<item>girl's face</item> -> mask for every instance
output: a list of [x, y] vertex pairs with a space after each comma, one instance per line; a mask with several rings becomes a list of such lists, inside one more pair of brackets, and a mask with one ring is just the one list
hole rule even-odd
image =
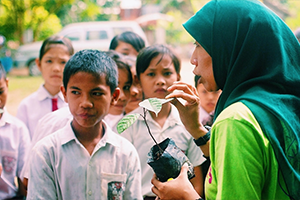
[[213, 73], [212, 60], [211, 56], [207, 53], [203, 47], [197, 42], [195, 42], [196, 47], [191, 57], [191, 59], [190, 61], [192, 65], [195, 65], [193, 72], [196, 75], [198, 75], [202, 77], [199, 79], [199, 83], [203, 83], [203, 84], [207, 91], [217, 91], [218, 89], [217, 85], [215, 81]]
[[120, 89], [120, 93], [119, 98], [116, 104], [111, 106], [109, 112], [110, 114], [117, 115], [124, 113], [125, 109], [125, 107], [127, 104], [130, 98], [130, 92], [131, 84], [129, 80], [130, 76], [129, 72], [125, 69], [118, 69], [119, 76], [118, 79], [118, 88]]
[[138, 54], [138, 53], [131, 44], [123, 42], [124, 41], [118, 41], [118, 45], [115, 50], [116, 51], [124, 55], [133, 56], [137, 56]]
[[174, 65], [170, 56], [166, 55], [163, 56], [163, 58], [161, 54], [151, 60], [150, 64], [146, 70], [144, 71], [146, 72], [141, 73], [139, 78], [140, 82], [145, 98], [155, 98], [153, 97], [165, 99], [164, 98], [170, 93], [166, 90], [170, 86], [176, 81], [180, 80], [180, 76], [176, 71]]
[[208, 92], [201, 83], [197, 85], [197, 89], [200, 99], [201, 103], [201, 107], [208, 113], [210, 113], [215, 110], [215, 107], [219, 97], [221, 93], [221, 90], [210, 92]]
[[44, 86], [48, 91], [52, 89], [49, 88], [57, 88], [60, 90], [62, 83], [63, 76], [63, 72], [66, 62], [70, 59], [70, 55], [66, 46], [61, 44], [53, 44], [55, 45], [51, 45], [50, 49], [45, 53], [41, 60], [40, 61], [37, 57], [36, 62], [36, 63], [40, 71], [45, 82]]

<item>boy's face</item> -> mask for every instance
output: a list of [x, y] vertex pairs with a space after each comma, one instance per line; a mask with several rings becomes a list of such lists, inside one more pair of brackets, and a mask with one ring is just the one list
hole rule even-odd
[[[0, 80], [0, 109], [3, 109], [6, 103], [8, 91], [8, 81], [7, 77], [6, 79], [3, 77], [1, 77]], [[0, 111], [0, 119], [2, 115], [2, 114]]]
[[207, 113], [210, 113], [215, 110], [216, 105], [219, 97], [221, 93], [221, 90], [210, 92], [207, 91], [202, 83], [201, 83], [197, 85], [197, 90], [200, 98], [201, 106]]
[[65, 100], [69, 105], [70, 110], [73, 116], [73, 123], [72, 121], [73, 128], [88, 128], [93, 127], [99, 123], [105, 116], [108, 112], [111, 105], [115, 104], [118, 98], [119, 94], [119, 89], [116, 89], [112, 96], [110, 88], [107, 84], [104, 76], [96, 76], [92, 74], [84, 72], [78, 72], [70, 77], [66, 90], [62, 88]]
[[[160, 54], [158, 56], [151, 60], [150, 64], [146, 70], [144, 71], [146, 72], [141, 73], [139, 78], [140, 82], [145, 98], [164, 98], [170, 93], [166, 90], [170, 86], [176, 81], [180, 80], [180, 76], [176, 71], [174, 65], [170, 56], [166, 55], [164, 55], [162, 59]], [[161, 60], [160, 62], [158, 61]]]

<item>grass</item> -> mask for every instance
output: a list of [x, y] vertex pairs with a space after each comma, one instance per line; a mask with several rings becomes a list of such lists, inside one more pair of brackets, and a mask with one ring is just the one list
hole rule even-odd
[[7, 102], [6, 103], [6, 107], [9, 113], [13, 115], [16, 115], [17, 109], [19, 105], [20, 102], [26, 97], [32, 93], [36, 91], [43, 82], [43, 80], [41, 76], [31, 77], [32, 76], [21, 75], [17, 75], [9, 74], [8, 77], [9, 78], [9, 82], [8, 89], [9, 89]]

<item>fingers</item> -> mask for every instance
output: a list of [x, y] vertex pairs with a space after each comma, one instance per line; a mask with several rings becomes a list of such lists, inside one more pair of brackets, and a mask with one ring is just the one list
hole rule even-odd
[[184, 92], [185, 93], [191, 94], [191, 95], [196, 93], [197, 94], [197, 92], [196, 92], [197, 90], [195, 90], [194, 86], [191, 85], [180, 81], [178, 82], [174, 82], [173, 85], [168, 88], [168, 91], [173, 92], [175, 90], [180, 90]]

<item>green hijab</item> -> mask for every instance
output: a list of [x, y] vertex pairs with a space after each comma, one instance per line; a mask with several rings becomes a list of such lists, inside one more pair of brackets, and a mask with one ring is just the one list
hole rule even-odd
[[257, 0], [213, 0], [208, 3], [185, 23], [183, 25], [187, 31], [209, 54], [212, 58], [214, 77], [219, 88], [223, 90], [216, 107], [215, 118], [228, 106], [235, 102], [241, 101], [246, 104], [253, 113], [273, 148], [288, 191], [285, 191], [291, 199], [298, 199], [300, 196], [300, 151], [299, 141], [300, 131], [300, 47], [298, 42], [292, 31], [288, 27], [280, 18], [269, 9]]

